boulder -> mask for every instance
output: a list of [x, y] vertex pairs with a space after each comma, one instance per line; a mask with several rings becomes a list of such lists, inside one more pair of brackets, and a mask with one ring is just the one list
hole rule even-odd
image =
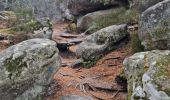
[[101, 54], [103, 54], [114, 48], [114, 44], [121, 41], [124, 38], [128, 35], [126, 28], [126, 25], [124, 24], [120, 25], [113, 25], [100, 30], [90, 35], [81, 43], [80, 43], [76, 49], [76, 51], [77, 57], [82, 58], [86, 61], [92, 61], [97, 59], [103, 55]]
[[60, 66], [60, 61], [58, 53], [59, 52], [57, 48], [56, 47], [56, 43], [50, 40], [46, 39], [29, 39], [31, 40], [24, 41], [18, 44], [12, 46], [1, 52], [0, 53], [0, 100], [33, 100], [38, 95], [42, 92], [43, 92], [46, 86], [49, 85], [52, 80], [54, 75], [59, 68]]
[[43, 27], [45, 28], [32, 32], [34, 33], [30, 35], [30, 38], [39, 38], [52, 39], [52, 35], [53, 31], [47, 27]]
[[140, 12], [142, 12], [148, 8], [154, 5], [159, 2], [164, 1], [162, 0], [129, 0], [130, 7], [139, 11]]
[[154, 50], [152, 51], [137, 53], [130, 57], [125, 59], [123, 63], [125, 68], [125, 74], [127, 78], [128, 82], [128, 100], [170, 100], [170, 58], [170, 51], [168, 50], [161, 51], [157, 50]]
[[69, 9], [71, 14], [76, 16], [78, 15], [85, 14], [95, 11], [109, 8], [119, 5], [129, 5], [127, 4], [129, 3], [124, 0], [107, 0], [106, 3], [102, 0], [69, 0], [68, 3], [68, 9]]
[[68, 8], [68, 2], [71, 2], [68, 0], [62, 0], [62, 1], [59, 6], [61, 13], [61, 15], [64, 21], [66, 19], [67, 20], [74, 21], [74, 16], [71, 14], [69, 9]]
[[60, 100], [95, 100], [93, 98], [88, 96], [84, 96], [72, 95], [64, 95], [66, 96], [62, 96]]
[[115, 9], [108, 9], [110, 10], [105, 10], [93, 12], [85, 15], [85, 16], [79, 18], [77, 22], [77, 26], [78, 30], [83, 31], [85, 31], [89, 29], [90, 30], [89, 28], [92, 27], [93, 29], [92, 25], [94, 21], [100, 18], [105, 17], [111, 15], [114, 10]]
[[77, 27], [79, 31], [90, 33], [90, 34], [99, 30], [106, 27], [113, 25], [122, 24], [130, 22], [136, 22], [137, 19], [138, 21], [138, 16], [139, 16], [137, 11], [129, 9], [127, 9], [123, 7], [116, 7], [118, 8], [113, 8], [111, 9], [98, 11], [87, 14], [79, 18], [77, 22]]
[[170, 49], [170, 12], [170, 0], [165, 0], [149, 8], [141, 14], [140, 18], [139, 27], [139, 37], [142, 42], [142, 46], [143, 44], [147, 50], [158, 49]]
[[49, 18], [40, 18], [42, 19], [38, 19], [37, 22], [36, 20], [34, 25], [27, 26], [31, 28], [33, 27], [33, 29], [32, 32], [33, 30], [32, 34], [30, 34], [29, 33], [28, 38], [32, 38], [30, 39], [35, 38], [39, 38], [52, 39], [53, 30], [52, 29], [52, 24]]

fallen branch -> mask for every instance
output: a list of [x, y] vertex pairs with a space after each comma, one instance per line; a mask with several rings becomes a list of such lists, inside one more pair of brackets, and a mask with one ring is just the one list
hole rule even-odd
[[116, 66], [118, 65], [114, 64], [108, 64], [107, 66], [109, 67]]
[[110, 74], [102, 74], [92, 77], [92, 79], [95, 79], [105, 77], [112, 75], [112, 73], [108, 73]]
[[114, 98], [118, 95], [119, 91], [119, 90], [114, 94], [113, 98]]
[[68, 74], [58, 73], [63, 76], [68, 76], [73, 77], [73, 76]]
[[120, 57], [110, 57], [112, 58], [108, 58], [104, 59], [102, 63], [103, 63], [108, 60], [113, 59], [120, 59]]

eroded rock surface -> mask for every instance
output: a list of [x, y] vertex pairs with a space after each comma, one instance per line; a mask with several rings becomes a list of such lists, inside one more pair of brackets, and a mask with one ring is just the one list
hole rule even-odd
[[114, 48], [114, 44], [118, 42], [127, 36], [128, 34], [126, 30], [126, 25], [124, 24], [120, 25], [113, 25], [100, 30], [96, 32], [91, 35], [88, 36], [83, 42], [79, 44], [77, 49], [76, 52], [77, 56], [83, 58], [85, 60], [93, 60], [101, 56], [102, 53], [103, 55], [105, 51], [106, 52]]
[[142, 45], [144, 45], [146, 49], [150, 50], [153, 49], [170, 49], [170, 12], [170, 0], [164, 0], [164, 1], [157, 4], [149, 8], [145, 11], [142, 14], [140, 18], [139, 33], [139, 37], [142, 42]]
[[50, 40], [46, 39], [31, 39], [26, 41], [25, 41], [10, 47], [0, 53], [0, 99], [3, 100], [33, 100], [39, 93], [43, 92], [44, 88], [51, 82], [54, 74], [58, 70], [60, 65], [60, 61], [58, 53], [58, 49], [56, 47], [56, 43]]
[[128, 83], [128, 100], [170, 100], [170, 58], [170, 52], [169, 50], [163, 51], [155, 50], [153, 51], [152, 51], [137, 53], [130, 57], [125, 59], [124, 61], [125, 73], [127, 77]]

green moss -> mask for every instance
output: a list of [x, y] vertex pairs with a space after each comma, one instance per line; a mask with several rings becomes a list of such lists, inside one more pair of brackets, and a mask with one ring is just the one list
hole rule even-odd
[[141, 52], [144, 51], [144, 46], [141, 45], [141, 41], [140, 41], [137, 33], [135, 32], [131, 34], [131, 49], [132, 47], [131, 52], [133, 54], [137, 52]]
[[14, 77], [16, 77], [20, 76], [21, 72], [23, 67], [27, 67], [26, 61], [25, 63], [23, 60], [24, 57], [20, 56], [22, 57], [20, 57], [13, 59], [11, 58], [13, 57], [6, 59], [6, 62], [5, 60], [4, 65], [9, 73], [9, 78], [11, 79], [14, 74]]
[[[161, 81], [166, 81], [170, 79], [170, 55], [166, 55], [168, 56], [161, 57], [157, 60], [156, 67], [157, 68], [155, 74], [154, 73], [154, 78], [157, 82], [158, 80]], [[163, 91], [169, 95], [170, 95], [170, 88], [169, 88], [162, 86], [162, 84], [158, 82], [159, 83], [156, 83], [158, 87], [157, 88], [158, 90], [162, 90]], [[163, 87], [165, 88], [162, 88]]]
[[85, 67], [89, 68], [95, 65], [97, 62], [102, 56], [103, 55], [97, 55], [99, 56], [95, 56], [94, 58], [88, 60], [84, 60], [83, 65]]
[[27, 32], [25, 33], [30, 32], [34, 32], [32, 31], [37, 30], [43, 27], [43, 26], [40, 22], [36, 21], [32, 21], [34, 20], [31, 21], [27, 23], [21, 24], [17, 26], [11, 28], [12, 31]]
[[155, 78], [158, 79], [163, 77], [165, 80], [168, 79], [170, 79], [170, 55], [169, 55], [162, 57], [158, 60], [156, 64], [157, 70], [157, 72], [155, 74]]
[[94, 20], [94, 21], [91, 25], [91, 27], [93, 27], [90, 31], [91, 33], [97, 31], [95, 30], [99, 30], [108, 26], [116, 24], [122, 24], [134, 21], [136, 21], [134, 22], [138, 21], [138, 17], [139, 15], [137, 11], [133, 10], [126, 10], [128, 9], [121, 7], [123, 8], [118, 8], [113, 11], [110, 15], [105, 15], [107, 16], [101, 17], [99, 18]]
[[38, 95], [34, 100], [44, 100], [42, 95]]

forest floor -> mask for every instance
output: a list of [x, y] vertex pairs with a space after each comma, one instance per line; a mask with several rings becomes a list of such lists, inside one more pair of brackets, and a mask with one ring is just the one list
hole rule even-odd
[[[76, 45], [71, 47], [70, 51], [60, 51], [60, 55], [62, 60], [62, 64], [66, 64], [66, 66], [60, 68], [58, 72], [55, 74], [54, 79], [57, 83], [58, 87], [53, 94], [54, 95], [48, 96], [48, 100], [60, 100], [61, 97], [67, 94], [83, 96], [90, 96], [96, 99], [97, 100], [125, 100], [127, 95], [126, 87], [127, 86], [123, 87], [123, 85], [118, 84], [115, 80], [116, 76], [119, 75], [122, 70], [123, 64], [123, 60], [130, 55], [130, 50], [129, 46], [130, 44], [129, 40], [124, 40], [121, 44], [117, 49], [112, 51], [100, 59], [93, 67], [87, 68], [79, 66], [78, 68], [73, 68], [69, 65], [77, 60], [77, 59], [74, 52], [70, 52], [75, 50]], [[56, 24], [54, 28], [53, 40], [58, 41], [59, 37], [59, 34], [65, 31], [66, 24], [62, 23], [59, 24], [61, 25]], [[67, 38], [65, 39], [70, 39], [71, 38]], [[60, 39], [63, 40], [65, 40], [64, 39]]]
[[[93, 67], [86, 68], [86, 67], [79, 66], [78, 68], [74, 68], [70, 66], [72, 64], [78, 60], [76, 57], [75, 53], [76, 45], [72, 45], [68, 50], [64, 50], [64, 51], [60, 50], [60, 56], [62, 61], [62, 65], [65, 67], [61, 67], [57, 73], [55, 74], [53, 83], [51, 84], [50, 85], [47, 91], [46, 98], [45, 100], [60, 100], [61, 97], [67, 94], [83, 96], [90, 96], [97, 100], [126, 100], [127, 93], [126, 86], [127, 84], [121, 83], [123, 84], [117, 84], [116, 80], [115, 79], [117, 75], [119, 75], [122, 70], [123, 64], [123, 60], [127, 57], [131, 55], [130, 51], [130, 43], [128, 39], [126, 39], [121, 42], [116, 49], [107, 54], [98, 61], [97, 62]], [[86, 37], [76, 33], [72, 34], [63, 34], [66, 30], [67, 24], [65, 23], [56, 23], [54, 26], [53, 40], [60, 44], [71, 42], [69, 41], [78, 42], [82, 41]], [[0, 51], [6, 48], [7, 47], [5, 44], [1, 44], [0, 49]]]

